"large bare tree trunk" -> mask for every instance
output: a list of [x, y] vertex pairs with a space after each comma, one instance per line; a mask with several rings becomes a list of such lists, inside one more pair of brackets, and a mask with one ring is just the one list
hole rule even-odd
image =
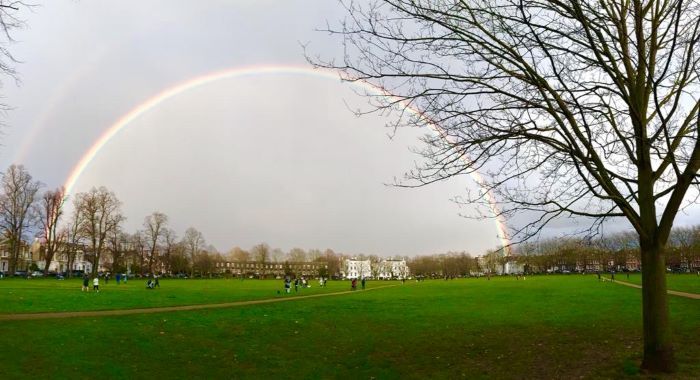
[[642, 304], [643, 314], [644, 346], [644, 356], [642, 368], [654, 373], [661, 372], [672, 372], [675, 368], [674, 352], [671, 340], [669, 322], [669, 310], [668, 306], [664, 249], [658, 242], [641, 240], [642, 266], [642, 279], [643, 285], [642, 290], [643, 300]]

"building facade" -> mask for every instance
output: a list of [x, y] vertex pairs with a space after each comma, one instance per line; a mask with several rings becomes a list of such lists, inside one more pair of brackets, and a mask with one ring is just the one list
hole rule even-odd
[[408, 278], [410, 274], [408, 266], [405, 260], [399, 260], [385, 259], [376, 264], [377, 268], [376, 271], [377, 275], [377, 279], [404, 279]]
[[344, 263], [343, 267], [341, 271], [341, 276], [346, 279], [351, 279], [372, 278], [372, 269], [371, 260], [346, 259]]
[[[19, 256], [16, 265], [16, 271], [27, 271], [32, 263], [32, 256], [30, 246], [26, 244], [22, 243], [20, 249]], [[10, 267], [10, 247], [8, 243], [0, 244], [0, 271], [8, 275], [12, 275], [11, 273], [7, 273]]]
[[322, 261], [306, 262], [269, 262], [265, 263], [253, 261], [223, 261], [214, 263], [218, 273], [240, 276], [271, 277], [283, 277], [287, 275], [310, 277], [328, 276], [328, 264]]

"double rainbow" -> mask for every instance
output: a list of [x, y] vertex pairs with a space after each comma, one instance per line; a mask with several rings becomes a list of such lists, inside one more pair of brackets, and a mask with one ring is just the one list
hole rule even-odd
[[[164, 102], [188, 91], [220, 80], [263, 75], [297, 75], [310, 76], [327, 79], [339, 80], [338, 74], [330, 71], [298, 66], [263, 65], [259, 66], [240, 67], [217, 71], [190, 79], [168, 88], [139, 104], [121, 117], [108, 128], [102, 134], [83, 155], [71, 171], [64, 184], [66, 194], [70, 194], [81, 175], [104, 146], [108, 144], [111, 139], [132, 122]], [[508, 247], [510, 243], [504, 218], [500, 214], [497, 204], [492, 193], [488, 191], [485, 195], [494, 217], [498, 237], [503, 247]], [[382, 89], [367, 82], [359, 81], [353, 83], [381, 96], [392, 97]], [[482, 178], [477, 172], [472, 172], [470, 176], [479, 184], [483, 183]], [[422, 118], [422, 114], [417, 110], [403, 104], [407, 110]], [[442, 136], [442, 132], [438, 125], [430, 123], [435, 131]]]

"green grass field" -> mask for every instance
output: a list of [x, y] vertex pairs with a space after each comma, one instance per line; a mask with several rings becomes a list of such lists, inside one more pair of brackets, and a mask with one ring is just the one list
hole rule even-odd
[[[19, 279], [13, 278], [0, 281], [0, 314], [9, 313], [46, 312], [101, 310], [220, 303], [277, 297], [277, 291], [283, 291], [283, 281], [239, 280], [235, 279], [217, 280], [182, 280], [164, 279], [160, 280], [161, 287], [148, 291], [145, 286], [146, 279], [132, 279], [126, 284], [117, 285], [113, 279], [107, 284], [101, 281], [99, 293], [81, 291], [82, 280], [78, 279], [59, 280], [51, 279]], [[296, 294], [292, 288], [292, 296], [334, 292], [349, 289], [349, 282], [328, 282], [327, 288], [320, 288], [317, 281], [313, 281], [310, 288], [302, 289]]]
[[[343, 295], [219, 309], [120, 316], [14, 321], [0, 320], [0, 343], [3, 347], [0, 365], [0, 378], [302, 378], [372, 378], [381, 379], [426, 378], [567, 378], [640, 378], [635, 369], [641, 359], [641, 291], [608, 282], [597, 282], [594, 276], [533, 276], [524, 281], [507, 278], [426, 281]], [[231, 280], [163, 280], [161, 289], [145, 290], [141, 280], [118, 286], [111, 281], [99, 294], [81, 293], [79, 281], [14, 280], [0, 280], [0, 313], [94, 310], [206, 303], [280, 297], [281, 281]], [[666, 378], [697, 378], [700, 370], [700, 301], [670, 296], [671, 318], [680, 371]], [[301, 290], [301, 295], [349, 290], [349, 282], [329, 282], [329, 287], [321, 290], [314, 281], [311, 289]], [[369, 288], [398, 283], [368, 282]]]

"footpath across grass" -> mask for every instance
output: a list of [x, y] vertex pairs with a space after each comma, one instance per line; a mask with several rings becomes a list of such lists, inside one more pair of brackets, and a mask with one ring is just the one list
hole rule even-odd
[[[4, 349], [0, 378], [255, 378], [329, 378], [422, 379], [426, 378], [517, 379], [641, 378], [635, 369], [641, 359], [641, 291], [608, 282], [598, 282], [594, 276], [531, 276], [525, 281], [506, 278], [425, 281], [368, 292], [358, 291], [347, 295], [220, 309], [111, 317], [72, 318], [53, 320], [0, 322], [0, 340]], [[670, 297], [671, 320], [679, 364], [678, 373], [660, 378], [695, 379], [700, 371], [700, 317], [700, 301]], [[244, 288], [223, 280], [182, 282], [181, 294], [190, 286], [198, 292], [233, 293]], [[274, 282], [250, 281], [245, 285], [247, 294], [268, 293], [280, 285]], [[347, 290], [349, 282], [331, 282], [328, 291]], [[370, 288], [384, 283], [369, 282]]]
[[[687, 274], [670, 274], [666, 276], [667, 280], [667, 289], [672, 290], [700, 294], [700, 277], [697, 273]], [[642, 277], [640, 273], [629, 274], [629, 279], [625, 273], [616, 273], [616, 280], [624, 281], [635, 284], [640, 285], [642, 284]]]

